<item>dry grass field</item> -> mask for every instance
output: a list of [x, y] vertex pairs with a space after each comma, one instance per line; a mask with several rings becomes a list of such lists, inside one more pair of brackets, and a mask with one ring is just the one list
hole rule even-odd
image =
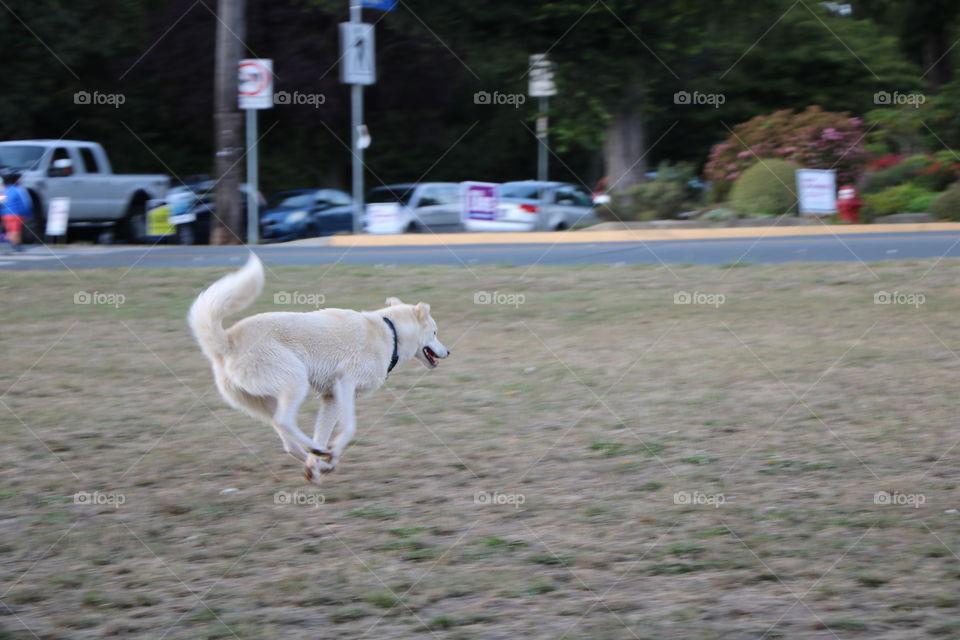
[[[377, 309], [387, 295], [430, 302], [452, 356], [431, 373], [414, 361], [398, 367], [379, 394], [360, 402], [358, 438], [322, 486], [308, 485], [272, 430], [223, 405], [185, 323], [185, 312], [198, 290], [227, 271], [216, 269], [3, 273], [0, 297], [0, 639], [102, 638], [467, 639], [960, 638], [960, 433], [957, 429], [960, 370], [960, 263], [928, 261], [813, 266], [532, 268], [327, 267], [268, 269], [268, 288], [251, 312], [309, 308], [323, 296], [326, 306]], [[891, 293], [891, 304], [874, 304], [877, 292]]]

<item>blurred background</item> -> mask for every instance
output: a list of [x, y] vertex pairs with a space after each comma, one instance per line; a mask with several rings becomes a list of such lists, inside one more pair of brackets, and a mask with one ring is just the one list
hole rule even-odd
[[[804, 110], [812, 106], [862, 119], [860, 144], [873, 155], [933, 153], [960, 145], [960, 79], [955, 75], [960, 4], [947, 0], [913, 3], [879, 0], [842, 3], [781, 0], [651, 3], [626, 0], [592, 0], [534, 3], [407, 0], [391, 12], [365, 11], [364, 20], [376, 24], [378, 80], [366, 90], [366, 121], [374, 141], [365, 158], [370, 171], [388, 183], [413, 179], [428, 171], [425, 180], [512, 180], [536, 177], [535, 98], [509, 107], [475, 103], [477, 91], [525, 95], [529, 54], [548, 51], [556, 67], [557, 94], [551, 101], [552, 178], [591, 185], [609, 172], [611, 139], [636, 134], [637, 170], [619, 186], [626, 191], [662, 162], [689, 162], [693, 174], [702, 174], [712, 146], [729, 139], [734, 125], [783, 109]], [[0, 107], [0, 139], [64, 136], [103, 143], [119, 172], [165, 172], [158, 158], [180, 176], [212, 173], [215, 2], [190, 0], [65, 3], [52, 0], [9, 0], [0, 15], [5, 84]], [[349, 87], [338, 82], [338, 24], [348, 18], [347, 2], [322, 0], [246, 1], [246, 55], [274, 59], [276, 90], [324, 95], [323, 105], [289, 104], [261, 112], [261, 189], [266, 193], [309, 185], [349, 188]], [[75, 104], [75, 92], [123, 93], [123, 106]], [[879, 92], [924, 95], [923, 104], [881, 104], [874, 97]], [[677, 104], [675, 94], [723, 95], [720, 104]]]

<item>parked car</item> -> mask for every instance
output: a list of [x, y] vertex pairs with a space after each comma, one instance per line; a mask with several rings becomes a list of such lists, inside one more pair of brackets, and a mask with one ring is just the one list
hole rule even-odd
[[[13, 169], [22, 172], [22, 185], [33, 199], [34, 217], [29, 229], [38, 237], [42, 237], [47, 209], [52, 198], [66, 197], [70, 198], [69, 223], [70, 228], [93, 227], [107, 231], [106, 237], [119, 237], [130, 242], [143, 242], [146, 237], [146, 204], [148, 200], [164, 197], [169, 187], [169, 177], [161, 175], [119, 175], [113, 173], [110, 162], [102, 146], [98, 143], [73, 140], [58, 140], [39, 139], [0, 142], [0, 168]], [[29, 232], [24, 235], [25, 240], [33, 235]]]
[[451, 182], [430, 182], [414, 184], [398, 184], [375, 188], [369, 191], [366, 197], [365, 226], [368, 231], [381, 233], [446, 232], [462, 231], [460, 184]]
[[260, 213], [260, 236], [265, 241], [280, 242], [303, 238], [331, 235], [343, 232], [353, 232], [353, 209], [351, 196], [343, 191], [332, 189], [302, 189], [280, 192], [268, 198], [267, 208]]
[[[171, 220], [176, 226], [176, 237], [179, 245], [210, 244], [211, 221], [216, 215], [215, 192], [216, 181], [208, 180], [178, 188], [171, 200]], [[242, 183], [239, 187], [241, 222], [240, 240], [246, 240], [247, 202], [248, 184]], [[260, 208], [267, 203], [259, 192], [256, 195]]]
[[575, 184], [559, 182], [517, 181], [500, 184], [496, 220], [490, 226], [490, 230], [541, 231], [564, 230], [579, 225], [597, 222], [591, 193], [587, 189]]

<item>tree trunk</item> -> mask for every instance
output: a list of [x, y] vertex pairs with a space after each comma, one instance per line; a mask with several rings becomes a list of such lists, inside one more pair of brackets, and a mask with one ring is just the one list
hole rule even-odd
[[942, 29], [937, 32], [925, 34], [921, 50], [922, 66], [926, 71], [926, 79], [929, 85], [936, 89], [951, 81], [953, 68], [950, 52], [951, 44]]
[[621, 194], [644, 181], [647, 170], [646, 151], [647, 144], [643, 104], [644, 93], [641, 79], [635, 76], [630, 83], [625, 101], [611, 111], [611, 121], [607, 128], [604, 146], [604, 156], [609, 189], [614, 194]]
[[237, 103], [238, 69], [239, 60], [244, 49], [242, 40], [245, 36], [244, 0], [219, 0], [216, 39], [215, 100], [215, 176], [216, 182], [215, 205], [215, 216], [211, 218], [211, 245], [240, 244], [245, 234], [240, 213], [240, 194], [239, 189], [241, 173], [243, 118], [239, 112]]

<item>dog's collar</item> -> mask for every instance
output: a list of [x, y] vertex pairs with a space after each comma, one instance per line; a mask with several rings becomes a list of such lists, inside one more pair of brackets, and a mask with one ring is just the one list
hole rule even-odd
[[393, 322], [388, 317], [382, 317], [382, 318], [389, 328], [393, 337], [393, 346], [391, 360], [387, 370], [388, 375], [397, 364], [399, 359], [398, 352], [398, 336]]

